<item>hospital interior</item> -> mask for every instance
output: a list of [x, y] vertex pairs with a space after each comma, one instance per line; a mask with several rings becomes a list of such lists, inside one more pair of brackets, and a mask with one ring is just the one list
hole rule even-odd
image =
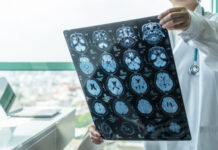
[[[0, 2], [0, 121], [0, 150], [144, 150], [144, 141], [149, 140], [170, 139], [171, 133], [165, 137], [156, 135], [152, 136], [137, 133], [144, 130], [132, 128], [131, 120], [127, 116], [136, 112], [129, 112], [136, 105], [128, 106], [123, 99], [132, 94], [137, 101], [139, 119], [143, 113], [152, 113], [147, 118], [156, 116], [151, 105], [146, 99], [138, 99], [137, 94], [144, 93], [149, 100], [151, 95], [146, 90], [158, 97], [154, 92], [173, 90], [177, 93], [171, 97], [162, 97], [162, 104], [156, 106], [162, 106], [163, 111], [167, 111], [168, 104], [177, 105], [173, 98], [182, 98], [176, 73], [172, 73], [175, 66], [170, 69], [171, 76], [164, 72], [155, 74], [156, 82], [149, 80], [154, 77], [148, 75], [146, 80], [138, 73], [142, 71], [140, 65], [145, 65], [140, 58], [142, 54], [135, 51], [132, 47], [147, 48], [143, 45], [136, 45], [138, 35], [143, 34], [142, 39], [147, 41], [148, 45], [158, 45], [154, 40], [146, 36], [148, 28], [157, 33], [159, 40], [168, 39], [167, 30], [161, 29], [160, 23], [148, 24], [141, 27], [141, 18], [146, 18], [158, 15], [173, 6], [169, 0], [65, 0], [9, 0]], [[150, 72], [171, 63], [174, 65], [172, 54], [170, 50], [166, 55], [160, 45], [150, 49], [148, 60], [153, 61], [158, 57], [154, 52], [159, 52], [163, 60], [159, 57], [159, 62], [153, 63]], [[182, 100], [172, 111], [181, 107], [177, 116], [183, 121], [182, 127], [174, 123], [170, 124], [174, 131], [184, 130], [183, 136], [178, 136], [175, 140], [190, 140], [191, 136], [188, 125]], [[95, 145], [90, 137], [89, 128], [93, 124], [103, 132], [104, 143]], [[200, 4], [207, 12], [218, 13], [218, 0], [201, 0]], [[119, 48], [113, 45], [114, 40], [119, 42], [124, 49], [129, 49], [117, 60]], [[122, 41], [124, 33], [135, 34], [127, 41]], [[170, 81], [166, 87], [162, 88], [160, 78], [167, 78], [166, 82]], [[140, 90], [133, 86], [134, 81], [141, 81]], [[164, 44], [171, 50], [169, 38]], [[130, 65], [131, 55], [135, 61], [135, 64]], [[151, 86], [156, 83], [157, 88], [153, 90]], [[108, 53], [109, 49], [114, 49], [114, 53]], [[107, 61], [111, 61], [111, 67], [107, 66]], [[110, 103], [112, 97], [118, 98]], [[151, 22], [152, 17], [144, 21]], [[118, 118], [124, 116], [124, 122]], [[100, 40], [104, 36], [105, 43]], [[164, 127], [168, 125], [168, 122], [164, 122]], [[131, 115], [137, 120], [138, 116]], [[97, 60], [91, 63], [90, 59]], [[167, 114], [159, 117], [168, 117]], [[110, 124], [116, 132], [112, 131]], [[147, 126], [152, 131], [152, 126]], [[114, 111], [116, 115], [110, 115]], [[164, 65], [166, 58], [168, 62]], [[118, 63], [125, 64], [122, 66]]]

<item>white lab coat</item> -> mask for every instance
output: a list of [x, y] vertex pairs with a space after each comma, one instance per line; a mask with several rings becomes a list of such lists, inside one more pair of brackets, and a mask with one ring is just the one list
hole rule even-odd
[[[192, 136], [192, 141], [149, 141], [145, 142], [145, 150], [218, 150], [218, 14], [213, 14], [206, 12], [204, 18], [202, 15], [202, 10], [200, 4], [194, 12], [190, 12], [191, 16], [191, 24], [189, 28], [184, 32], [178, 31], [169, 31], [169, 34], [176, 64], [178, 74], [183, 97], [186, 111]], [[198, 76], [189, 75], [188, 71], [189, 67], [193, 64], [194, 56], [194, 51], [195, 47], [199, 49], [199, 56], [198, 61], [200, 68], [200, 72]]]

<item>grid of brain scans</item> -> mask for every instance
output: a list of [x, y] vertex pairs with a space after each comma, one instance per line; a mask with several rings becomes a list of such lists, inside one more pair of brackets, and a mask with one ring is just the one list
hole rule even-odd
[[84, 93], [94, 122], [98, 131], [99, 131], [104, 139], [113, 140], [191, 140], [191, 137], [185, 110], [173, 56], [168, 34], [168, 32], [161, 27], [156, 16], [152, 17], [126, 21], [70, 30], [63, 31], [66, 40]]

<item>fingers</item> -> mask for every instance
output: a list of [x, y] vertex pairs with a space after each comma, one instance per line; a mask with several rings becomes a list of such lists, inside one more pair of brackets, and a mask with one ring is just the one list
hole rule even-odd
[[173, 30], [184, 29], [184, 31], [187, 27], [187, 24], [183, 23], [181, 24], [175, 25], [171, 27], [168, 28], [168, 30]]
[[161, 26], [164, 28], [168, 30], [183, 30], [183, 31], [187, 30], [190, 25], [191, 21], [191, 17], [187, 18], [189, 19], [184, 18], [172, 20], [168, 22]]
[[164, 28], [169, 28], [176, 25], [184, 23], [184, 18], [177, 18], [170, 20], [161, 26]]
[[101, 136], [100, 134], [96, 129], [94, 125], [93, 125], [89, 127], [89, 135], [91, 139], [92, 142], [96, 144], [101, 144], [105, 141], [104, 140]]
[[97, 144], [98, 145], [103, 143], [105, 141], [103, 140], [97, 140], [91, 139], [92, 143]]
[[160, 24], [161, 24], [163, 28], [170, 30], [176, 30], [174, 29], [181, 30], [186, 30], [189, 26], [191, 21], [191, 17], [187, 9], [182, 7], [178, 8], [173, 8], [168, 10], [164, 12], [159, 16], [160, 20]]
[[101, 137], [94, 136], [94, 135], [90, 133], [90, 136], [92, 140], [98, 141], [102, 141], [105, 140]]
[[91, 138], [96, 140], [103, 139], [102, 137], [97, 134], [95, 134], [91, 132], [90, 135]]
[[163, 25], [168, 22], [175, 19], [180, 18], [185, 14], [180, 12], [174, 12], [176, 13], [171, 13], [166, 16], [160, 20], [160, 24]]
[[105, 141], [104, 140], [102, 137], [98, 137], [94, 136], [91, 134], [90, 135], [91, 141], [96, 144], [101, 144]]
[[95, 126], [93, 125], [89, 127], [89, 131], [92, 135], [97, 137], [101, 137], [100, 133], [97, 131]]
[[158, 16], [158, 20], [159, 18], [160, 20], [170, 13], [175, 12], [179, 12], [185, 9], [184, 7], [177, 7], [169, 9], [162, 13]]

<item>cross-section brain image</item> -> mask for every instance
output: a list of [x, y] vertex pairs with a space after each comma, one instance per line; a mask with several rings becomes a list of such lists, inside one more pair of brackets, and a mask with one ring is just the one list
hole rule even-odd
[[137, 37], [133, 28], [128, 26], [125, 26], [118, 28], [116, 31], [117, 42], [124, 48], [129, 48], [133, 47], [136, 43], [137, 41]]
[[168, 92], [172, 90], [174, 84], [171, 78], [168, 73], [164, 72], [159, 72], [156, 76], [156, 82], [155, 80], [156, 85], [158, 88], [159, 89], [163, 92]]
[[131, 89], [136, 93], [140, 95], [145, 93], [148, 87], [148, 86], [144, 78], [140, 75], [137, 74], [132, 76], [130, 82], [131, 82], [130, 86], [131, 84]]
[[148, 134], [149, 133], [153, 133], [155, 130], [155, 128], [153, 124], [147, 124], [145, 127], [145, 128]]
[[86, 88], [87, 90], [90, 95], [94, 97], [97, 97], [101, 94], [102, 90], [99, 84], [96, 80], [90, 79], [88, 81], [87, 79]]
[[112, 76], [113, 77], [109, 77], [107, 83], [107, 87], [110, 93], [115, 96], [119, 96], [123, 93], [124, 89], [122, 84], [120, 80], [116, 77]]
[[103, 134], [106, 135], [111, 135], [112, 133], [113, 132], [111, 127], [109, 127], [111, 126], [106, 123], [104, 121], [101, 125], [101, 127], [100, 127]]
[[181, 133], [182, 127], [176, 122], [171, 122], [169, 128], [172, 133], [177, 134]]
[[114, 106], [116, 113], [120, 115], [127, 115], [129, 113], [129, 109], [125, 102], [120, 100], [116, 101], [115, 100]]
[[72, 49], [78, 53], [82, 53], [86, 52], [86, 51], [88, 48], [88, 43], [85, 37], [82, 33], [74, 33], [70, 35], [70, 40]]
[[94, 70], [94, 66], [88, 57], [84, 56], [83, 56], [79, 58], [79, 65], [80, 69], [84, 74], [88, 75], [92, 74]]
[[142, 27], [142, 39], [146, 41], [147, 43], [152, 44], [157, 44], [161, 42], [165, 36], [165, 34], [163, 32], [160, 24], [156, 22], [149, 22], [151, 23], [144, 24]]
[[125, 65], [128, 69], [128, 70], [133, 71], [139, 71], [141, 69], [142, 61], [137, 51], [133, 50], [128, 50], [124, 52], [123, 56], [123, 60]]
[[93, 43], [95, 43], [95, 44], [97, 48], [98, 49], [104, 51], [109, 50], [112, 46], [112, 40], [108, 32], [104, 30], [96, 30], [98, 31], [94, 31], [92, 35]]
[[178, 105], [176, 101], [171, 97], [164, 97], [162, 100], [161, 106], [164, 111], [168, 113], [172, 113], [172, 114], [177, 112], [178, 108]]
[[107, 111], [105, 107], [100, 101], [95, 101], [93, 105], [94, 110], [96, 114], [100, 115], [104, 115], [108, 112]]
[[101, 65], [104, 70], [108, 73], [114, 73], [117, 69], [118, 66], [115, 60], [115, 59], [111, 54], [107, 53], [108, 54], [103, 54], [101, 58]]
[[151, 104], [148, 100], [144, 99], [140, 99], [139, 101], [138, 99], [137, 107], [138, 111], [143, 114], [150, 114], [153, 110], [153, 108]]
[[158, 68], [162, 68], [166, 66], [167, 64], [168, 57], [164, 48], [159, 46], [156, 46], [149, 49], [148, 57], [150, 58], [148, 58], [150, 62], [151, 62], [154, 67]]
[[125, 135], [130, 135], [128, 136], [135, 134], [135, 130], [132, 124], [131, 124], [127, 122], [122, 122], [121, 125], [120, 130], [121, 128], [121, 132]]

